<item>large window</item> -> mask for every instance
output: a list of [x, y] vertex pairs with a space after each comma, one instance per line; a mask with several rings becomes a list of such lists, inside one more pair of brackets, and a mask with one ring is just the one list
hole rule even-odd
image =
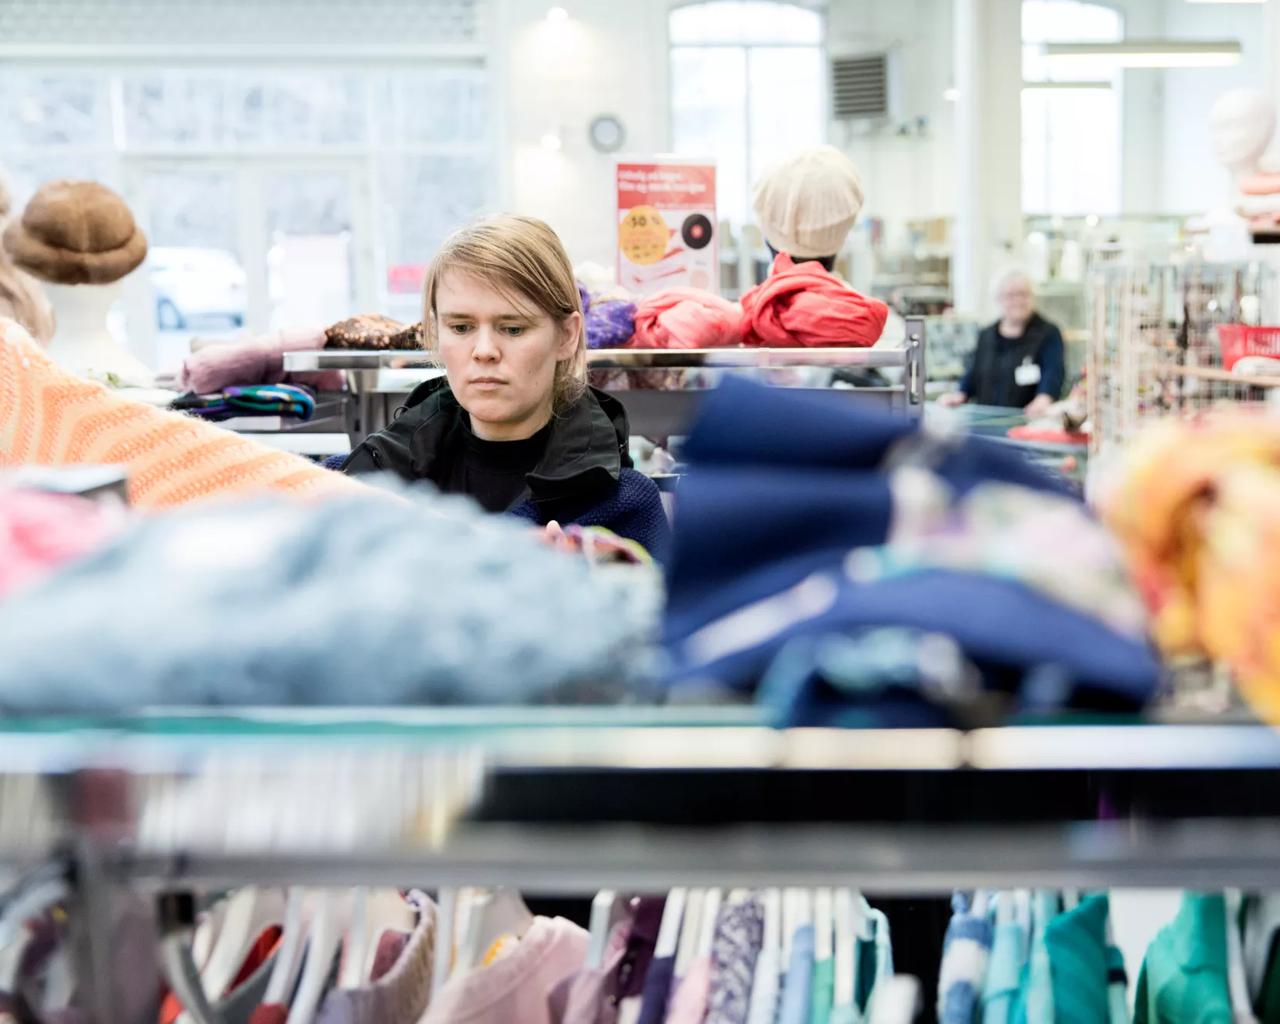
[[1110, 7], [1080, 0], [1024, 0], [1022, 11], [1023, 66], [1022, 121], [1022, 208], [1029, 214], [1069, 215], [1090, 214], [1119, 214], [1121, 205], [1122, 127], [1122, 75], [1118, 70], [1100, 74], [1097, 62], [1088, 58], [1045, 58], [1042, 46], [1050, 42], [1119, 42], [1125, 37], [1122, 14]]
[[819, 12], [797, 4], [752, 0], [713, 0], [678, 7], [670, 14], [672, 125], [674, 151], [683, 155], [714, 157], [718, 165], [718, 204], [720, 217], [740, 225], [750, 220], [751, 184], [772, 162], [791, 151], [824, 141], [827, 117], [824, 66], [824, 18]]
[[422, 270], [445, 234], [492, 203], [497, 187], [493, 170], [488, 75], [481, 57], [375, 68], [206, 63], [188, 68], [141, 63], [79, 71], [23, 63], [0, 68], [0, 119], [17, 130], [7, 138], [0, 166], [19, 205], [44, 181], [60, 177], [95, 178], [124, 193], [152, 243], [153, 259], [139, 275], [152, 291], [130, 305], [131, 314], [150, 308], [160, 340], [154, 349], [132, 315], [128, 333], [141, 354], [165, 368], [179, 360], [191, 335], [316, 323], [374, 308], [415, 318]]

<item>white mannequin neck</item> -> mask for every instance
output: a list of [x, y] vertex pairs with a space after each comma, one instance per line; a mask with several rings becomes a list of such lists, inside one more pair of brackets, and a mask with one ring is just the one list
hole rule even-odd
[[45, 284], [44, 289], [53, 307], [57, 327], [47, 352], [63, 368], [79, 376], [123, 386], [152, 388], [155, 375], [127, 351], [111, 333], [108, 323], [108, 314], [123, 292], [122, 282], [106, 285], [68, 285]]

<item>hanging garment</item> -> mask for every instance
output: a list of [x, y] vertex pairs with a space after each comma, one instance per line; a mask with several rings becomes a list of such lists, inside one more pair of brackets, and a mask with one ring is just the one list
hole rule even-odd
[[1015, 920], [997, 924], [993, 932], [992, 949], [982, 995], [982, 1024], [1015, 1024], [1015, 1008], [1021, 997], [1023, 974], [1026, 964], [1028, 935], [1023, 925]]
[[673, 996], [665, 1019], [667, 1024], [702, 1024], [707, 1014], [711, 977], [711, 958], [707, 956], [698, 956], [692, 962], [684, 978], [681, 979]]
[[748, 1024], [773, 1024], [776, 1018], [781, 987], [781, 977], [782, 965], [780, 961], [781, 949], [777, 946], [762, 949], [757, 961], [753, 979], [747, 1020]]
[[184, 362], [180, 379], [180, 387], [198, 393], [220, 392], [225, 388], [238, 385], [271, 385], [289, 383], [326, 391], [341, 391], [345, 386], [344, 373], [333, 371], [316, 373], [286, 374], [283, 368], [283, 357], [285, 352], [318, 350], [326, 347], [324, 331], [304, 330], [282, 330], [244, 342], [209, 344], [192, 353]]
[[792, 951], [787, 971], [783, 979], [777, 1024], [809, 1024], [811, 1006], [815, 943], [813, 925], [802, 925], [795, 933], [792, 940]]
[[1109, 950], [1106, 933], [1110, 902], [1104, 893], [1087, 896], [1077, 907], [1055, 916], [1045, 927], [1044, 940], [1050, 966], [1055, 1024], [1089, 1024], [1110, 1019], [1110, 983]]
[[0, 466], [109, 464], [127, 466], [130, 502], [142, 508], [170, 507], [206, 498], [259, 491], [278, 491], [313, 498], [360, 493], [365, 489], [358, 482], [315, 466], [307, 460], [180, 414], [153, 408], [117, 395], [101, 385], [82, 380], [61, 369], [13, 321], [0, 321]]
[[825, 958], [814, 962], [809, 1020], [810, 1024], [828, 1024], [832, 1014], [834, 1000], [835, 962], [833, 958]]
[[388, 969], [380, 972], [376, 957], [371, 982], [357, 988], [332, 990], [324, 997], [315, 1024], [417, 1024], [427, 1008], [431, 993], [437, 920], [436, 904], [424, 894], [415, 892], [408, 897], [418, 914], [417, 924], [406, 942], [398, 943], [400, 952]]
[[1139, 975], [1135, 1005], [1135, 1024], [1235, 1024], [1227, 981], [1227, 962], [1224, 896], [1185, 893], [1177, 917], [1158, 933], [1148, 950]]
[[553, 1024], [547, 1000], [555, 986], [582, 966], [587, 952], [588, 936], [585, 930], [562, 918], [537, 917], [532, 926], [511, 952], [488, 967], [476, 969], [453, 977], [434, 995], [422, 1024]]
[[[281, 943], [282, 929], [277, 925], [265, 930], [251, 946], [242, 964], [225, 993], [217, 994], [212, 1004], [220, 1024], [250, 1024], [251, 1016], [264, 997]], [[158, 1017], [159, 1024], [173, 1024], [183, 1018], [183, 1006], [175, 994], [169, 993], [162, 1002]]]
[[776, 257], [768, 279], [741, 295], [744, 344], [763, 347], [840, 346], [869, 347], [881, 338], [888, 316], [888, 307], [877, 299], [865, 298], [815, 261], [794, 262], [785, 252]]
[[[12, 711], [109, 711], [151, 706], [460, 703], [505, 704], [527, 700], [618, 699], [656, 616], [656, 581], [640, 570], [595, 571], [581, 559], [564, 557], [517, 524], [481, 515], [468, 502], [415, 495], [402, 502], [360, 487], [351, 498], [310, 504], [271, 500], [231, 504], [212, 503], [144, 519], [103, 549], [6, 603], [0, 622], [0, 707]], [[125, 603], [130, 615], [103, 615]]]
[[6, 490], [0, 487], [0, 600], [21, 586], [30, 585], [47, 576], [60, 566], [73, 561], [105, 544], [123, 528], [125, 521], [124, 513], [79, 496], [48, 494], [30, 491]]
[[1246, 979], [1253, 1006], [1262, 1024], [1280, 1024], [1280, 894], [1274, 893], [1248, 894], [1244, 899], [1240, 914]]
[[756, 965], [763, 941], [764, 925], [764, 910], [754, 893], [732, 895], [721, 908], [713, 942], [710, 987], [706, 1024], [746, 1024], [750, 1010]]
[[618, 1021], [620, 997], [619, 972], [626, 954], [631, 922], [627, 920], [618, 923], [611, 932], [600, 967], [584, 967], [562, 980], [550, 993], [549, 1004], [551, 1019], [556, 1024], [614, 1024]]
[[666, 896], [656, 897], [640, 897], [634, 901], [632, 926], [628, 934], [625, 953], [618, 970], [619, 1019], [622, 1024], [636, 1024], [639, 1018], [645, 986], [653, 960], [666, 902]]
[[668, 565], [668, 601], [664, 630], [674, 689], [686, 683], [751, 691], [788, 640], [796, 637], [895, 626], [949, 635], [971, 661], [987, 668], [991, 682], [1035, 703], [1114, 709], [1139, 707], [1155, 692], [1160, 668], [1147, 643], [1057, 599], [1037, 567], [1035, 552], [1017, 572], [925, 568], [864, 583], [853, 550], [890, 545], [915, 506], [899, 497], [882, 465], [911, 465], [945, 485], [956, 503], [985, 485], [1014, 485], [1060, 501], [1063, 487], [1009, 452], [981, 439], [944, 437], [920, 430], [908, 419], [731, 378], [707, 398], [683, 452], [691, 467], [681, 486], [680, 511]]
[[979, 1006], [992, 945], [992, 926], [985, 913], [980, 915], [973, 912], [973, 898], [967, 893], [955, 893], [952, 899], [953, 914], [946, 933], [939, 976], [937, 1013], [939, 1024], [972, 1024]]
[[1122, 951], [1113, 945], [1107, 949], [1109, 1024], [1130, 1024], [1128, 992], [1128, 977]]
[[735, 303], [730, 302], [711, 292], [692, 288], [678, 287], [661, 291], [640, 300], [636, 306], [634, 335], [629, 348], [684, 349], [714, 348], [740, 345], [742, 341], [742, 309]]
[[645, 980], [641, 1001], [639, 1024], [663, 1024], [669, 1002], [675, 963], [675, 956], [655, 957], [651, 962]]

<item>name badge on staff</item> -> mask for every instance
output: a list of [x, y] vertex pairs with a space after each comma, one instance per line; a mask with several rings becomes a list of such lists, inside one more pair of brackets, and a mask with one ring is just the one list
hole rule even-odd
[[1020, 387], [1026, 387], [1038, 385], [1041, 380], [1041, 368], [1028, 357], [1015, 370], [1015, 382]]

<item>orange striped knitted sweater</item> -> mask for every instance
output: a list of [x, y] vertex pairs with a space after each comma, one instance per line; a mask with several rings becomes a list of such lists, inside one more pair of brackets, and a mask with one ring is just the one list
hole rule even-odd
[[16, 322], [0, 317], [0, 466], [34, 465], [119, 464], [128, 467], [130, 500], [140, 508], [163, 508], [227, 494], [268, 490], [312, 497], [363, 490], [364, 486], [349, 478], [195, 418], [150, 407], [121, 396], [103, 386], [74, 377], [58, 367]]

